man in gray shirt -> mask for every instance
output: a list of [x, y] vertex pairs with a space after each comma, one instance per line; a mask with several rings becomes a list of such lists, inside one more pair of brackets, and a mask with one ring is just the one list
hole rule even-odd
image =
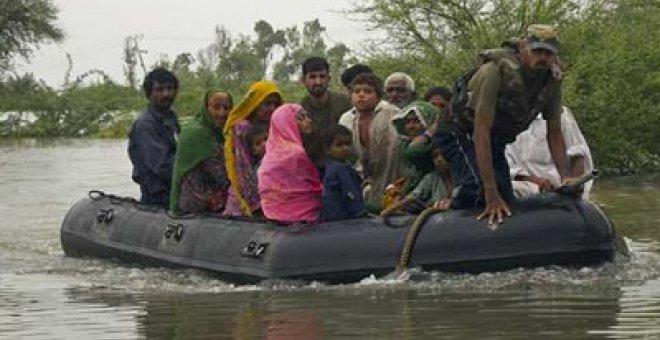
[[132, 178], [140, 187], [141, 195], [140, 202], [164, 207], [168, 207], [176, 145], [176, 137], [180, 131], [177, 114], [171, 108], [176, 96], [178, 88], [178, 81], [174, 74], [164, 68], [156, 68], [146, 75], [143, 85], [144, 90], [149, 102], [147, 109], [139, 115], [133, 124], [128, 136], [129, 137], [128, 154], [133, 165]]

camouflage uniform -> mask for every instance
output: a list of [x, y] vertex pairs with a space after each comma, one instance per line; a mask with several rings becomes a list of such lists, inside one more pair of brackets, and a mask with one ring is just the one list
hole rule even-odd
[[[449, 135], [438, 135], [435, 139], [440, 146], [446, 148], [443, 152], [452, 155], [451, 163], [456, 167], [468, 170], [462, 171], [463, 177], [458, 180], [462, 187], [459, 197], [453, 198], [452, 208], [470, 208], [484, 204], [481, 178], [476, 159], [475, 148], [472, 139], [472, 133], [475, 115], [490, 115], [493, 119], [490, 136], [492, 161], [496, 181], [501, 197], [510, 203], [514, 198], [509, 172], [509, 168], [504, 152], [506, 145], [514, 141], [517, 135], [526, 129], [540, 111], [545, 119], [557, 118], [561, 113], [561, 84], [552, 69], [529, 70], [523, 67], [515, 51], [511, 49], [487, 50], [483, 56], [485, 61], [468, 82], [468, 95], [467, 106], [460, 116], [458, 130]], [[548, 48], [544, 39], [533, 40], [527, 39], [530, 44], [536, 43], [538, 48]], [[539, 26], [542, 35], [553, 38], [546, 30], [549, 26]], [[539, 33], [534, 31], [535, 27], [530, 27], [532, 33]]]

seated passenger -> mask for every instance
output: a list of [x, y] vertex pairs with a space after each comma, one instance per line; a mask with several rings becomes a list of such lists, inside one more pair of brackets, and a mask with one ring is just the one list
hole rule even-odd
[[433, 147], [431, 142], [430, 135], [427, 130], [431, 124], [435, 122], [441, 112], [430, 103], [422, 101], [414, 101], [393, 117], [392, 122], [398, 133], [401, 141], [400, 145], [401, 159], [404, 164], [410, 171], [409, 176], [406, 176], [406, 182], [401, 194], [405, 195], [412, 191], [427, 173], [433, 171], [434, 167], [433, 160], [431, 154]]
[[352, 131], [353, 144], [357, 153], [358, 165], [361, 169], [363, 178], [368, 182], [370, 188], [365, 194], [366, 204], [371, 206], [370, 211], [380, 211], [379, 203], [387, 185], [401, 176], [402, 168], [399, 158], [399, 146], [397, 133], [391, 122], [395, 114], [400, 111], [397, 107], [382, 100], [382, 84], [379, 78], [372, 74], [360, 74], [354, 80], [351, 86], [351, 99], [354, 107], [342, 115], [340, 119], [340, 124], [345, 126]]
[[[554, 164], [547, 141], [546, 122], [539, 114], [532, 122], [528, 129], [518, 135], [516, 140], [506, 147], [505, 153], [510, 169], [514, 193], [517, 198], [524, 198], [540, 192], [552, 190], [561, 185], [559, 174]], [[569, 175], [576, 177], [593, 170], [593, 161], [589, 147], [572, 114], [567, 107], [564, 107], [560, 118], [562, 135], [565, 143], [569, 166]], [[588, 199], [592, 184], [591, 180], [584, 185], [583, 199]]]
[[147, 109], [139, 115], [133, 123], [128, 136], [128, 155], [133, 166], [132, 175], [133, 181], [139, 184], [141, 195], [140, 202], [166, 208], [169, 204], [177, 137], [180, 131], [180, 127], [177, 114], [172, 108], [178, 90], [179, 82], [175, 75], [171, 72], [159, 67], [148, 73], [144, 80], [143, 86], [145, 94], [149, 101]]
[[258, 172], [259, 192], [261, 196], [261, 207], [266, 218], [280, 223], [317, 222], [321, 208], [321, 200], [322, 184], [319, 173], [316, 167], [307, 155], [302, 142], [302, 135], [312, 133], [312, 120], [308, 113], [298, 104], [285, 104], [277, 109], [273, 115], [266, 147], [266, 152]]
[[268, 125], [262, 124], [254, 124], [247, 130], [244, 136], [245, 138], [245, 142], [249, 147], [250, 154], [252, 155], [253, 161], [252, 167], [255, 172], [257, 171], [263, 157], [265, 153], [265, 147], [268, 136]]
[[404, 108], [408, 105], [415, 99], [416, 95], [414, 81], [408, 74], [400, 72], [395, 72], [388, 76], [384, 82], [385, 98], [388, 102], [400, 108]]
[[350, 130], [343, 126], [339, 125], [331, 126], [325, 133], [322, 140], [325, 153], [325, 158], [323, 176], [323, 186], [321, 219], [327, 221], [357, 218], [368, 215], [362, 195], [362, 180], [355, 169], [350, 165], [349, 161], [352, 155], [352, 136]]
[[424, 96], [424, 101], [430, 102], [432, 104], [440, 110], [449, 109], [449, 104], [451, 100], [452, 96], [452, 91], [445, 87], [432, 87], [427, 90]]
[[419, 213], [426, 208], [431, 207], [435, 207], [441, 209], [448, 209], [451, 204], [452, 193], [455, 192], [449, 165], [442, 153], [440, 147], [432, 147], [432, 159], [435, 169], [425, 175], [413, 190], [403, 199], [397, 202], [381, 213], [384, 215], [400, 210], [410, 213]]
[[250, 151], [250, 147], [245, 141], [245, 134], [253, 124], [262, 124], [269, 125], [271, 117], [275, 109], [282, 104], [282, 96], [280, 90], [273, 83], [266, 81], [259, 81], [252, 84], [248, 92], [243, 99], [230, 113], [224, 128], [225, 144], [224, 150], [225, 154], [227, 174], [231, 184], [224, 214], [231, 216], [246, 216], [261, 215], [261, 210], [256, 171], [253, 166], [256, 162]]
[[350, 97], [350, 86], [353, 81], [358, 75], [366, 73], [367, 74], [373, 74], [373, 71], [367, 65], [361, 64], [356, 64], [348, 68], [343, 71], [340, 77], [342, 85], [345, 87]]
[[[368, 66], [361, 64], [356, 64], [344, 70], [341, 75], [341, 81], [345, 88], [350, 99], [351, 96], [351, 85], [353, 81], [358, 75], [363, 74], [374, 74], [372, 70]], [[354, 114], [349, 114], [350, 110], [340, 115], [339, 125], [346, 125], [341, 122], [342, 118], [345, 122], [353, 119]]]
[[229, 183], [226, 173], [223, 148], [224, 142], [222, 131], [228, 115], [233, 105], [232, 98], [228, 93], [219, 91], [208, 91], [205, 96], [200, 110], [190, 123], [182, 128], [175, 157], [172, 185], [172, 191], [170, 197], [170, 210], [176, 213], [222, 213], [225, 205]]

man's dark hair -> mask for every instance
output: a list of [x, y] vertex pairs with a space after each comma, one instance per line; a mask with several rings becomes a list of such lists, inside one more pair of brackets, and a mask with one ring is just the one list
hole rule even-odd
[[382, 80], [374, 74], [367, 73], [363, 73], [356, 76], [351, 83], [349, 88], [352, 90], [357, 85], [367, 85], [373, 88], [377, 94], [378, 98], [382, 98], [382, 93], [383, 89]]
[[352, 138], [352, 134], [349, 129], [342, 125], [332, 125], [323, 132], [322, 138], [322, 142], [323, 150], [327, 152], [332, 146], [332, 144], [336, 137], [341, 136]]
[[428, 89], [424, 96], [424, 101], [429, 101], [431, 97], [436, 96], [434, 95], [439, 95], [444, 98], [447, 103], [449, 103], [452, 97], [452, 92], [447, 87], [443, 87], [439, 86], [437, 87], [432, 87]]
[[343, 71], [340, 78], [342, 83], [344, 87], [348, 88], [357, 75], [365, 73], [369, 74], [373, 74], [373, 72], [367, 65], [361, 64], [356, 64]]
[[152, 90], [154, 82], [158, 82], [162, 84], [168, 83], [169, 84], [173, 84], [174, 88], [177, 89], [179, 84], [178, 80], [174, 74], [168, 70], [162, 67], [158, 67], [149, 72], [146, 76], [143, 83], [143, 87], [146, 97], [149, 98]]
[[315, 57], [310, 57], [305, 60], [302, 65], [302, 72], [303, 78], [307, 73], [312, 72], [325, 71], [329, 71], [329, 64], [325, 58], [321, 57], [313, 56]]

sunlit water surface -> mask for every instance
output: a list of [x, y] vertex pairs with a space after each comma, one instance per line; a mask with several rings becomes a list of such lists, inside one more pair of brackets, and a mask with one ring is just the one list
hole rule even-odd
[[138, 268], [102, 260], [65, 258], [60, 247], [59, 229], [62, 218], [70, 206], [93, 188], [120, 195], [137, 196], [137, 187], [130, 181], [130, 167], [124, 140], [70, 140], [42, 141], [0, 141], [0, 339], [308, 339], [474, 339], [478, 338], [497, 339], [660, 339], [660, 176], [598, 181], [593, 197], [613, 219], [620, 234], [627, 236], [633, 257], [593, 268], [567, 269], [556, 267], [470, 275], [412, 271], [407, 281], [386, 281], [367, 277], [358, 284], [329, 286], [318, 283], [267, 282], [250, 286], [235, 286], [198, 272], [151, 268]]

